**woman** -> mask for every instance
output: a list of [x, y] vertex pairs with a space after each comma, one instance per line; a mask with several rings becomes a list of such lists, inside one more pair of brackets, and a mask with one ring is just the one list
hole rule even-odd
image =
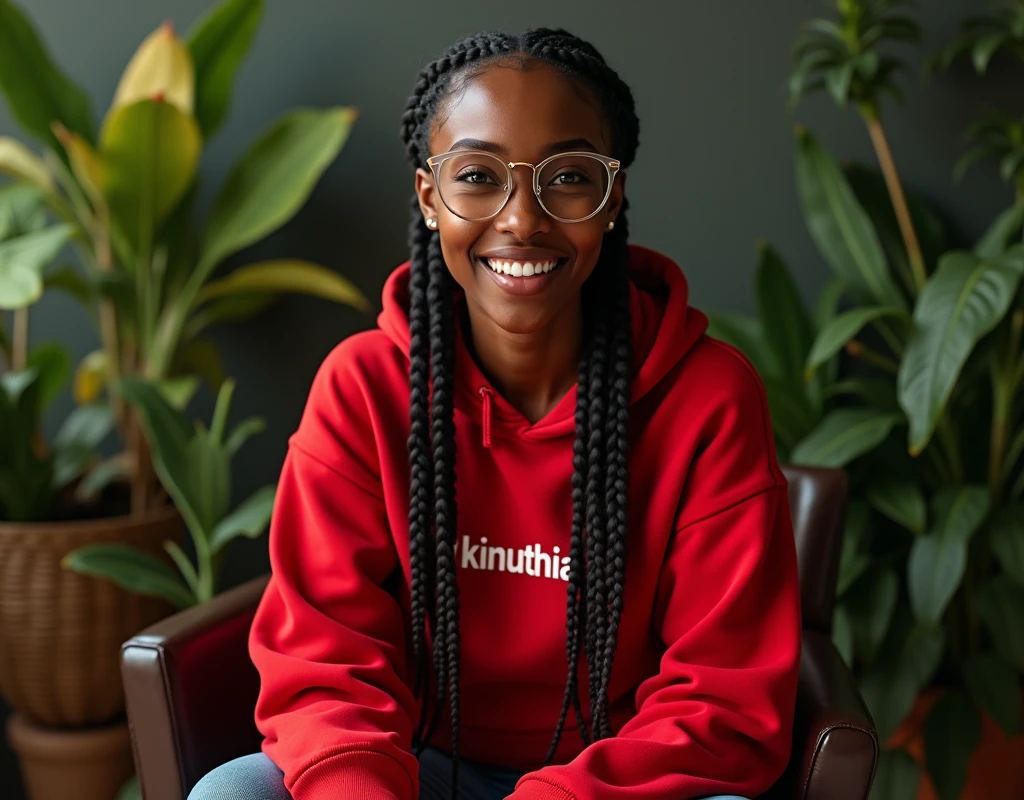
[[411, 259], [387, 279], [377, 329], [349, 337], [325, 358], [283, 467], [270, 535], [272, 577], [252, 627], [249, 650], [263, 680], [255, 720], [265, 737], [262, 752], [221, 766], [196, 786], [192, 798], [384, 799], [665, 800], [764, 793], [780, 775], [789, 756], [800, 641], [800, 610], [786, 482], [777, 464], [763, 387], [742, 355], [705, 335], [706, 317], [687, 305], [687, 284], [677, 265], [652, 251], [627, 244], [625, 174], [639, 143], [632, 93], [591, 45], [561, 30], [537, 29], [518, 36], [483, 34], [463, 40], [421, 72], [403, 119], [403, 136], [416, 173], [410, 237]]

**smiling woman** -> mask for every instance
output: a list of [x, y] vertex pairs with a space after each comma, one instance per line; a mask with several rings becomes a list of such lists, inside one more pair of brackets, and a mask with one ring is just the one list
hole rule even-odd
[[339, 343], [320, 368], [282, 471], [270, 536], [273, 574], [253, 624], [249, 649], [263, 680], [255, 719], [265, 738], [261, 753], [218, 768], [192, 790], [194, 800], [249, 797], [513, 800], [683, 800], [735, 792], [751, 798], [770, 789], [789, 757], [800, 646], [800, 609], [787, 488], [773, 448], [764, 391], [754, 370], [736, 351], [705, 336], [707, 317], [689, 305], [686, 279], [669, 258], [628, 243], [624, 173], [636, 155], [639, 127], [630, 90], [593, 46], [561, 30], [535, 29], [518, 36], [490, 32], [462, 40], [421, 72], [403, 118], [403, 136], [415, 175], [409, 259], [388, 277], [377, 327]]

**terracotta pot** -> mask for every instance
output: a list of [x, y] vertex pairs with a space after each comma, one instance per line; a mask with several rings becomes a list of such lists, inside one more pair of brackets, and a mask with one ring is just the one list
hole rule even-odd
[[[1021, 800], [1024, 796], [1024, 736], [1007, 737], [997, 723], [986, 712], [981, 712], [982, 730], [980, 742], [969, 763], [967, 781], [959, 800]], [[905, 749], [924, 770], [924, 724], [931, 708], [944, 692], [941, 688], [932, 688], [920, 696], [911, 712], [885, 746], [890, 749]], [[939, 800], [932, 779], [927, 774], [923, 774], [914, 800]]]
[[29, 800], [114, 800], [123, 783], [133, 772], [132, 752], [127, 722], [98, 727], [79, 729], [49, 729], [33, 723], [17, 711], [8, 718], [7, 729], [8, 740], [19, 758], [22, 773]]
[[13, 708], [40, 724], [52, 727], [75, 727], [102, 725], [123, 715], [124, 703], [119, 667], [120, 645], [138, 631], [174, 611], [166, 601], [131, 594], [102, 579], [80, 575], [62, 567], [60, 561], [70, 551], [82, 545], [103, 542], [128, 543], [171, 562], [161, 545], [166, 539], [180, 541], [184, 527], [174, 506], [162, 506], [138, 517], [122, 516], [88, 520], [47, 523], [0, 523], [0, 692]]

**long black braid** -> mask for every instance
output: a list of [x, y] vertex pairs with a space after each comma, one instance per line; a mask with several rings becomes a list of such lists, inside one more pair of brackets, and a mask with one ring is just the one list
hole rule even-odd
[[[628, 409], [632, 379], [632, 348], [628, 277], [628, 228], [624, 203], [613, 231], [606, 234], [596, 269], [583, 287], [584, 344], [579, 366], [572, 485], [572, 519], [566, 617], [566, 652], [568, 672], [563, 701], [544, 765], [554, 758], [571, 706], [584, 744], [613, 736], [608, 711], [608, 692], [623, 604], [626, 562], [628, 471]], [[457, 790], [459, 758], [459, 598], [455, 568], [456, 521], [454, 419], [454, 284], [442, 257], [439, 234], [424, 226], [416, 197], [411, 204], [410, 349], [410, 543], [412, 636], [417, 696], [425, 699], [415, 738], [417, 755], [429, 744], [448, 696], [452, 729], [453, 798]], [[627, 168], [635, 157], [640, 129], [630, 90], [592, 45], [560, 29], [538, 28], [517, 36], [488, 32], [463, 39], [421, 71], [402, 118], [402, 135], [411, 165], [421, 168], [429, 156], [430, 131], [437, 110], [453, 89], [453, 81], [470, 79], [489, 62], [516, 56], [548, 62], [591, 89], [600, 104], [612, 132], [613, 154]], [[590, 731], [580, 703], [578, 673], [581, 648], [585, 651], [590, 689]], [[433, 631], [433, 664], [437, 698], [432, 719], [428, 722], [426, 697], [429, 692], [427, 629]]]

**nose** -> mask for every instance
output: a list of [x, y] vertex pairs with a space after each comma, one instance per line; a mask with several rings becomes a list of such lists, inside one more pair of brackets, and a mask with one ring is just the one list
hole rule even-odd
[[510, 233], [524, 241], [534, 234], [550, 232], [552, 220], [541, 206], [533, 190], [533, 175], [527, 166], [513, 174], [513, 184], [511, 194], [507, 202], [493, 221], [496, 231]]

